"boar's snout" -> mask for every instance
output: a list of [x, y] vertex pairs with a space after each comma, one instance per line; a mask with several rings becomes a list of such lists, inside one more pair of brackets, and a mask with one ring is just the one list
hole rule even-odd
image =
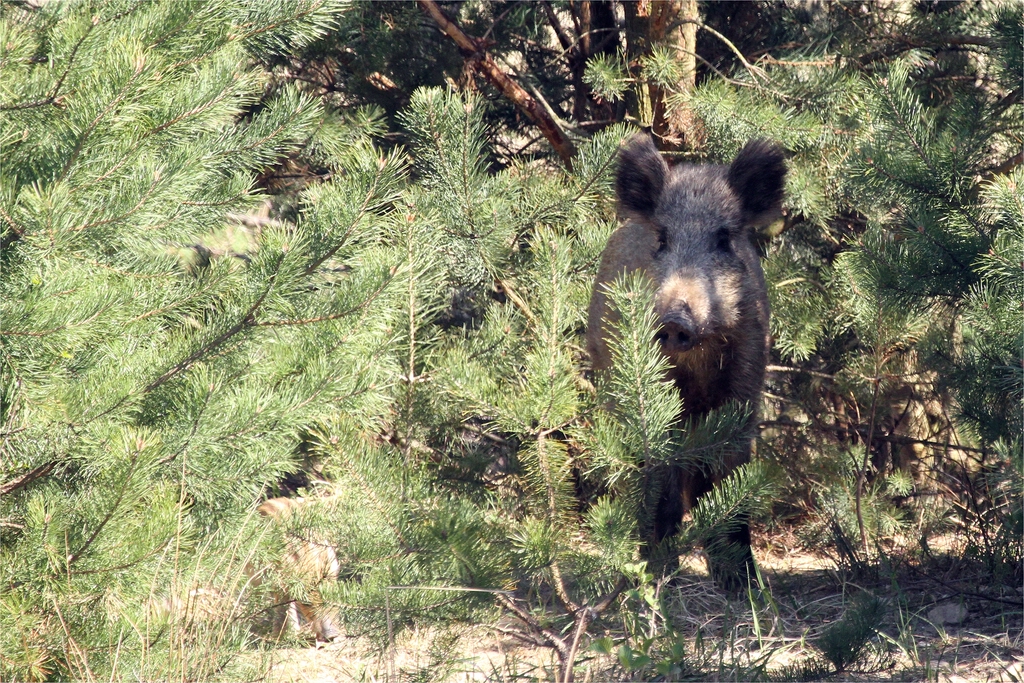
[[672, 312], [661, 317], [661, 327], [655, 336], [663, 352], [670, 357], [689, 350], [701, 342], [701, 331], [693, 317], [687, 312]]

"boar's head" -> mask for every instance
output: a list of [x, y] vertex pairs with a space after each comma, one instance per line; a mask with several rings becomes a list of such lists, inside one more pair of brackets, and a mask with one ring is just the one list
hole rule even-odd
[[649, 251], [645, 269], [655, 285], [655, 305], [662, 326], [656, 337], [664, 353], [675, 366], [708, 361], [705, 352], [729, 343], [730, 337], [752, 326], [763, 336], [768, 317], [765, 286], [755, 244], [754, 228], [768, 224], [780, 216], [786, 167], [781, 149], [762, 140], [749, 141], [729, 166], [683, 164], [670, 169], [648, 136], [636, 136], [622, 148], [616, 184], [620, 212], [625, 220], [642, 226], [639, 242], [631, 247]]

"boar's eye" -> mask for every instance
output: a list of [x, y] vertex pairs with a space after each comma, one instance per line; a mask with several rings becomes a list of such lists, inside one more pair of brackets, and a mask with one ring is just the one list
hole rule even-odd
[[720, 228], [715, 235], [715, 249], [720, 252], [725, 253], [732, 253], [732, 248], [729, 230], [725, 228]]
[[663, 253], [667, 248], [667, 230], [664, 226], [659, 226], [657, 234], [657, 248], [655, 254]]

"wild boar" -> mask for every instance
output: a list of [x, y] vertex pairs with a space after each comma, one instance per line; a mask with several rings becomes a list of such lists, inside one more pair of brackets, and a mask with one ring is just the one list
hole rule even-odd
[[[747, 404], [752, 411], [745, 444], [718, 469], [672, 467], [667, 470], [654, 521], [655, 543], [676, 532], [685, 514], [730, 471], [748, 461], [760, 404], [769, 349], [769, 311], [766, 286], [755, 242], [755, 229], [780, 217], [786, 169], [782, 150], [766, 141], [749, 141], [730, 165], [667, 165], [647, 135], [633, 137], [620, 149], [616, 189], [621, 226], [612, 234], [603, 254], [589, 309], [587, 344], [596, 374], [612, 365], [607, 343], [608, 324], [613, 315], [607, 303], [605, 286], [626, 272], [641, 271], [650, 278], [655, 294], [655, 309], [661, 325], [655, 339], [671, 366], [670, 374], [682, 398], [681, 419], [700, 416], [734, 401]], [[751, 561], [749, 525], [743, 519], [740, 527], [725, 537], [706, 541], [712, 571], [721, 584], [732, 589], [745, 580]]]

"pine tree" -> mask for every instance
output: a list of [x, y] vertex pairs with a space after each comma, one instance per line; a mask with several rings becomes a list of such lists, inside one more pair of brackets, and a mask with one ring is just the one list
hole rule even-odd
[[[614, 153], [626, 130], [615, 128], [580, 148], [572, 175], [518, 165], [494, 175], [488, 170], [481, 101], [438, 90], [418, 90], [402, 119], [412, 136], [417, 181], [408, 184], [406, 156], [376, 152], [367, 137], [381, 128], [372, 110], [339, 115], [286, 86], [260, 99], [264, 75], [246, 63], [308, 42], [332, 24], [340, 8], [305, 2], [244, 10], [212, 3], [105, 6], [98, 15], [77, 7], [9, 10], [5, 15], [3, 221], [4, 519], [12, 530], [3, 541], [5, 670], [22, 677], [85, 676], [132, 669], [138, 676], [213, 675], [251, 635], [244, 610], [224, 607], [238, 597], [261, 609], [244, 568], [268, 562], [274, 543], [253, 519], [253, 507], [312, 456], [332, 486], [305, 518], [339, 548], [345, 578], [325, 593], [350, 624], [382, 633], [384, 603], [403, 621], [418, 612], [434, 620], [464, 619], [494, 602], [487, 593], [438, 601], [431, 591], [393, 591], [394, 585], [501, 590], [501, 603], [558, 651], [567, 680], [588, 626], [624, 590], [640, 542], [637, 486], [600, 500], [576, 497], [573, 480], [584, 471], [594, 399], [581, 379], [578, 334], [596, 260], [612, 224], [609, 181]], [[282, 220], [247, 217], [261, 200], [254, 176], [286, 156], [307, 168], [325, 168], [331, 179], [307, 185]], [[643, 437], [663, 441], [628, 454], [634, 468], [654, 465], [671, 437], [665, 424]], [[554, 587], [562, 605], [535, 619], [528, 597], [539, 584]], [[649, 350], [634, 343], [630, 353], [645, 353], [649, 381], [660, 382]], [[661, 388], [662, 423], [675, 413], [670, 392]], [[480, 440], [501, 444], [504, 469]], [[167, 615], [185, 603], [187, 625]], [[650, 332], [646, 317], [632, 339]]]
[[[0, 671], [17, 678], [89, 677], [117, 670], [144, 678], [213, 676], [249, 632], [232, 622], [189, 646], [156, 626], [151, 608], [155, 601], [244, 585], [253, 507], [284, 473], [295, 470], [302, 431], [341, 410], [357, 424], [379, 414], [389, 365], [366, 360], [391, 339], [391, 319], [372, 304], [392, 280], [392, 261], [375, 241], [374, 218], [388, 210], [405, 169], [397, 156], [380, 156], [353, 128], [346, 139], [339, 122], [328, 132], [320, 105], [289, 87], [261, 100], [266, 76], [250, 64], [253, 57], [309, 42], [331, 27], [344, 6], [298, 0], [248, 5], [212, 2], [3, 5], [0, 81], [2, 262], [0, 309], [3, 518]], [[249, 232], [232, 216], [251, 211], [261, 200], [254, 176], [283, 157], [302, 152], [337, 170], [337, 177], [309, 194], [310, 210], [294, 225], [271, 223]]]

